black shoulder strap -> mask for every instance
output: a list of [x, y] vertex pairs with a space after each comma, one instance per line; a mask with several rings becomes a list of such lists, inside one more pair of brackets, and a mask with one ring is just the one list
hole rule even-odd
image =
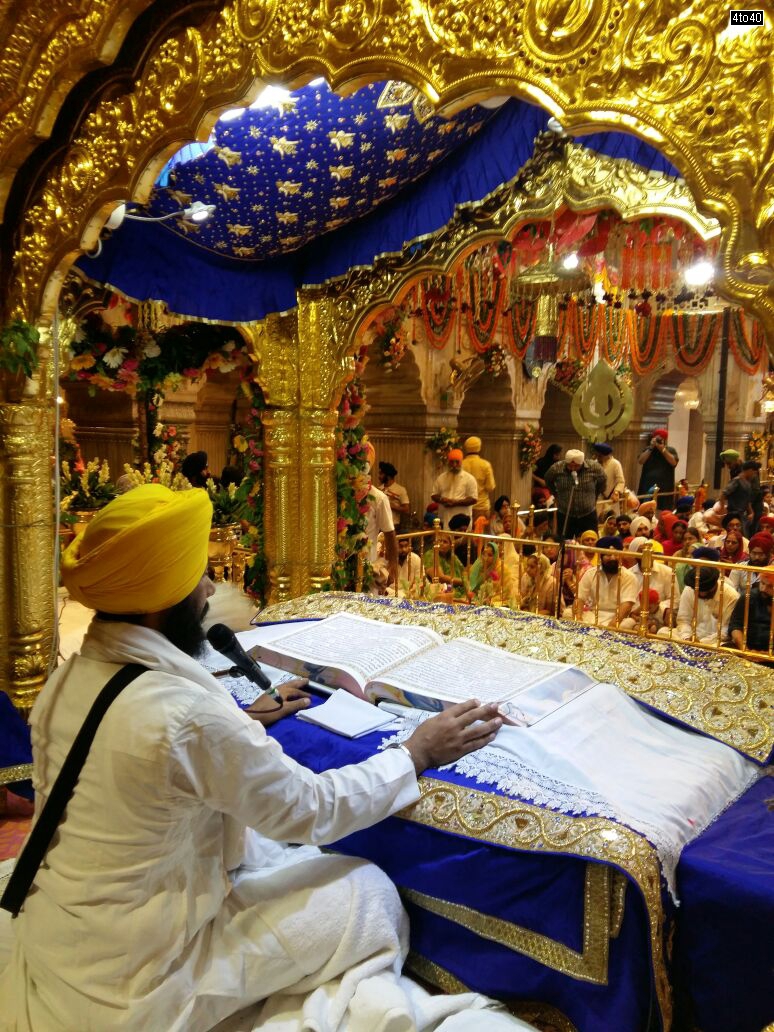
[[122, 690], [148, 668], [138, 664], [126, 664], [105, 685], [95, 700], [69, 751], [45, 804], [32, 830], [0, 900], [0, 908], [7, 910], [16, 918], [22, 906], [74, 790], [98, 727], [106, 711]]

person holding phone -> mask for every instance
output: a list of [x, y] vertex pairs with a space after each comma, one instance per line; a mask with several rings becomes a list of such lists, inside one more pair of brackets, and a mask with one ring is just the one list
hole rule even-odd
[[674, 506], [675, 470], [679, 460], [677, 451], [667, 444], [668, 433], [666, 428], [659, 428], [653, 431], [648, 444], [638, 457], [638, 461], [642, 468], [637, 492], [639, 496], [647, 495], [654, 487], [658, 486], [657, 506], [659, 510], [672, 510]]

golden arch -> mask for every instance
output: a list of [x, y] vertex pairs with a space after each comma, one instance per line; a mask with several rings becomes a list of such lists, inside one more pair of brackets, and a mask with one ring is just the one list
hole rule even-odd
[[[724, 35], [729, 9], [718, 0], [708, 0], [697, 14], [664, 1], [627, 5], [616, 0], [579, 0], [571, 4], [526, 0], [515, 8], [507, 0], [324, 0], [324, 2], [280, 4], [279, 0], [193, 0], [176, 21], [163, 22], [165, 4], [153, 0], [61, 0], [54, 20], [48, 0], [29, 0], [16, 26], [0, 19], [8, 41], [0, 60], [0, 204], [4, 203], [15, 174], [39, 139], [49, 133], [66, 92], [99, 62], [108, 65], [140, 13], [158, 11], [164, 26], [138, 65], [133, 87], [105, 92], [62, 155], [50, 165], [44, 184], [18, 214], [13, 259], [0, 264], [0, 316], [49, 323], [67, 270], [81, 252], [92, 248], [109, 212], [117, 202], [148, 197], [156, 172], [179, 144], [207, 133], [219, 111], [243, 99], [251, 98], [264, 80], [295, 86], [323, 73], [336, 90], [352, 89], [384, 76], [407, 81], [448, 114], [493, 92], [517, 95], [544, 105], [570, 132], [623, 128], [656, 145], [683, 173], [702, 215], [716, 217], [722, 229], [720, 288], [757, 315], [774, 343], [774, 147], [772, 147], [774, 35], [768, 27], [733, 40]], [[334, 539], [332, 406], [352, 361], [344, 328], [360, 301], [395, 296], [395, 279], [383, 290], [372, 284], [365, 299], [357, 288], [344, 297], [304, 294], [292, 316], [272, 316], [248, 333], [274, 408], [267, 414], [267, 538], [274, 543], [275, 587], [281, 597], [323, 581]], [[46, 555], [52, 533], [48, 491], [49, 415], [43, 405], [0, 406], [0, 437], [7, 458], [8, 523], [18, 528], [2, 543], [2, 559], [13, 572], [0, 638], [8, 644], [1, 683], [16, 686], [16, 699], [29, 703], [47, 671], [53, 606], [50, 598], [50, 561], [22, 569], [19, 555]], [[287, 522], [300, 494], [312, 515], [298, 527]], [[36, 516], [24, 530], [23, 514]]]
[[[721, 289], [760, 318], [770, 338], [774, 337], [774, 163], [771, 104], [774, 33], [766, 27], [734, 39], [727, 38], [728, 7], [718, 1], [704, 4], [700, 15], [659, 2], [644, 5], [588, 0], [570, 6], [529, 0], [516, 10], [502, 0], [394, 0], [282, 5], [275, 0], [237, 0], [211, 13], [200, 25], [174, 32], [150, 53], [133, 92], [100, 103], [46, 183], [41, 199], [26, 211], [10, 282], [9, 311], [35, 321], [50, 315], [65, 270], [79, 252], [92, 246], [111, 203], [147, 194], [155, 170], [177, 143], [207, 131], [217, 109], [251, 94], [259, 81], [267, 79], [293, 84], [323, 73], [335, 88], [350, 89], [384, 74], [409, 81], [448, 112], [488, 92], [510, 92], [541, 103], [574, 132], [621, 127], [656, 145], [681, 170], [701, 210], [716, 217], [723, 228]], [[115, 0], [92, 5], [88, 22], [92, 39], [82, 41], [81, 54], [94, 58], [107, 26], [126, 6]], [[50, 49], [36, 79], [38, 112], [60, 88], [70, 54], [54, 59]], [[28, 5], [26, 29], [46, 23], [43, 1]], [[77, 35], [74, 13], [84, 5], [71, 0], [71, 22], [59, 31]], [[18, 105], [21, 112], [32, 103], [26, 96]]]

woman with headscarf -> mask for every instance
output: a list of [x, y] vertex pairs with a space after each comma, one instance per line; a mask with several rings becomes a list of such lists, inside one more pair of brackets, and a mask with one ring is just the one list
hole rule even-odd
[[[455, 598], [465, 598], [467, 594], [467, 585], [463, 566], [458, 557], [454, 554], [452, 538], [449, 534], [439, 535], [437, 555], [438, 556], [437, 578], [439, 583], [446, 586], [447, 590], [452, 590]], [[423, 555], [423, 564], [428, 577], [432, 582], [434, 578], [436, 550], [431, 546]]]
[[[580, 582], [581, 578], [587, 570], [597, 565], [598, 561], [598, 554], [594, 552], [582, 550], [575, 548], [573, 551], [573, 567], [576, 583]], [[579, 540], [579, 544], [592, 548], [596, 546], [600, 536], [594, 530], [586, 530], [581, 533]]]
[[532, 554], [526, 558], [520, 587], [521, 601], [521, 609], [544, 615], [553, 615], [555, 608], [555, 582], [551, 572], [551, 564], [546, 555]]
[[660, 510], [657, 514], [657, 521], [656, 526], [653, 532], [653, 539], [662, 543], [662, 544], [670, 539], [671, 535], [671, 529], [678, 517], [668, 510]]
[[498, 568], [499, 550], [494, 542], [488, 541], [482, 547], [481, 554], [473, 564], [470, 571], [469, 580], [470, 589], [476, 602], [484, 604], [494, 604], [494, 595], [499, 594], [501, 577]]
[[673, 556], [682, 546], [684, 536], [688, 528], [688, 524], [684, 520], [674, 519], [671, 526], [669, 539], [662, 541], [665, 556]]
[[[675, 558], [686, 558], [692, 556], [695, 549], [701, 546], [702, 542], [702, 538], [698, 529], [694, 527], [687, 527], [684, 533], [682, 545], [678, 551], [674, 553]], [[678, 563], [674, 568], [675, 577], [681, 593], [685, 585], [685, 577], [690, 565], [686, 563]]]
[[733, 563], [742, 563], [748, 559], [748, 554], [744, 546], [744, 539], [741, 530], [732, 529], [728, 529], [720, 549], [720, 560], [724, 562]]

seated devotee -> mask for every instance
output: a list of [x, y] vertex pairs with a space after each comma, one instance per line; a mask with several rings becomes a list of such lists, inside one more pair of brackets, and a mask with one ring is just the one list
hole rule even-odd
[[423, 588], [426, 579], [424, 570], [420, 556], [412, 550], [410, 538], [398, 538], [398, 575], [397, 590], [393, 584], [393, 592], [400, 597], [420, 594]]
[[[469, 570], [477, 555], [476, 541], [469, 537], [454, 537], [454, 552], [464, 568]], [[457, 514], [450, 519], [448, 529], [458, 533], [468, 533], [470, 522], [468, 517], [462, 514]]]
[[774, 548], [774, 538], [768, 533], [764, 531], [755, 534], [750, 538], [748, 558], [739, 563], [738, 568], [727, 572], [729, 582], [740, 594], [745, 595], [748, 580], [752, 586], [758, 582], [758, 573], [745, 573], [745, 568], [759, 568], [769, 566]]
[[503, 517], [511, 512], [510, 500], [507, 495], [501, 495], [495, 501], [489, 522], [489, 533], [498, 536], [505, 532], [503, 524]]
[[602, 520], [598, 529], [599, 536], [618, 536], [617, 520], [616, 513], [612, 510], [606, 510], [601, 514]]
[[623, 513], [616, 518], [616, 529], [615, 534], [621, 538], [624, 544], [627, 544], [627, 539], [631, 537], [631, 533], [630, 529], [632, 521], [632, 518], [629, 514]]
[[685, 533], [688, 528], [688, 524], [683, 520], [675, 518], [671, 526], [668, 539], [662, 541], [664, 555], [671, 556], [678, 552], [682, 546]]
[[551, 563], [555, 562], [559, 554], [560, 548], [560, 543], [558, 537], [553, 534], [546, 534], [542, 539], [538, 550], [539, 554], [545, 555]]
[[[738, 594], [725, 578], [721, 582], [719, 572], [715, 567], [691, 567], [685, 574], [685, 587], [681, 593], [676, 620], [676, 627], [673, 632], [666, 626], [657, 633], [662, 636], [668, 636], [671, 632], [678, 640], [695, 641], [704, 644], [723, 644], [729, 640], [728, 625]], [[718, 562], [719, 551], [705, 546], [695, 549], [692, 558]]]
[[638, 590], [637, 581], [631, 571], [622, 566], [619, 554], [622, 550], [621, 540], [616, 537], [603, 537], [597, 543], [597, 547], [611, 550], [610, 554], [604, 555], [599, 565], [587, 571], [578, 583], [574, 610], [565, 611], [565, 616], [601, 626], [619, 626], [630, 614], [637, 600]]
[[502, 593], [502, 584], [501, 571], [498, 564], [499, 556], [499, 550], [494, 542], [488, 541], [483, 544], [479, 558], [474, 562], [469, 575], [469, 585], [474, 601], [478, 604], [500, 604]]
[[474, 477], [462, 468], [463, 452], [459, 449], [451, 449], [447, 456], [447, 468], [436, 477], [432, 487], [432, 500], [439, 505], [438, 514], [442, 527], [448, 528], [450, 519], [455, 515], [462, 514], [472, 520], [472, 508], [478, 497], [478, 487]]
[[208, 465], [208, 457], [206, 451], [197, 451], [186, 456], [183, 460], [181, 466], [181, 473], [189, 482], [194, 487], [206, 487], [207, 480], [211, 475]]
[[115, 491], [116, 495], [122, 495], [133, 489], [136, 485], [134, 479], [130, 473], [123, 473], [117, 480], [115, 486]]
[[726, 532], [725, 536], [722, 540], [719, 550], [721, 561], [731, 563], [740, 563], [745, 562], [748, 558], [748, 553], [745, 547], [745, 540], [740, 529], [730, 528]]
[[[468, 587], [463, 565], [454, 553], [452, 538], [450, 534], [440, 534], [437, 540], [438, 545], [437, 552], [434, 545], [426, 550], [423, 557], [424, 568], [428, 578], [432, 581], [436, 579], [440, 584], [445, 585], [452, 591], [455, 598], [464, 598], [467, 594]], [[437, 566], [435, 561], [437, 556]]]
[[[574, 572], [576, 583], [580, 581], [585, 572], [589, 569], [598, 565], [599, 554], [589, 550], [573, 548], [571, 553], [572, 567]], [[596, 548], [600, 536], [593, 530], [586, 530], [579, 536], [579, 544], [587, 546], [589, 548]]]
[[[758, 581], [750, 590], [749, 599], [742, 593], [737, 600], [730, 618], [728, 628], [732, 644], [737, 648], [768, 652], [774, 642], [774, 625], [772, 621], [772, 599], [774, 595], [774, 566], [766, 566], [761, 569]], [[746, 615], [746, 636], [745, 633], [745, 613]]]
[[394, 465], [388, 462], [380, 461], [378, 467], [378, 473], [380, 488], [387, 497], [391, 508], [394, 524], [397, 532], [407, 529], [409, 524], [410, 508], [410, 502], [408, 493], [405, 487], [396, 482], [397, 470]]
[[[686, 558], [692, 556], [696, 548], [701, 546], [702, 542], [702, 538], [697, 528], [688, 527], [685, 532], [682, 546], [678, 552], [674, 553], [674, 558]], [[689, 564], [685, 563], [677, 563], [673, 568], [679, 591], [682, 592], [685, 585], [685, 575], [687, 570], [691, 568]]]
[[482, 516], [489, 517], [491, 508], [490, 495], [494, 490], [496, 486], [493, 469], [491, 463], [480, 455], [482, 444], [481, 438], [475, 436], [470, 436], [465, 441], [463, 446], [465, 454], [462, 464], [463, 469], [474, 477], [477, 484], [477, 499], [473, 507], [472, 519]]
[[[674, 574], [671, 568], [663, 563], [653, 562], [649, 575], [648, 590], [655, 590], [658, 596], [660, 608], [660, 625], [672, 625], [672, 613], [677, 609], [680, 593]], [[644, 583], [642, 564], [644, 548], [649, 547], [653, 550], [653, 541], [643, 537], [632, 538], [627, 547], [627, 555], [623, 561], [637, 581], [638, 593], [642, 591]], [[621, 623], [622, 629], [633, 629], [639, 625], [639, 603], [632, 612], [629, 618]]]
[[523, 564], [524, 572], [521, 578], [520, 591], [520, 609], [543, 615], [555, 615], [555, 601], [556, 583], [552, 574], [550, 561], [546, 555], [534, 554], [527, 557]]
[[645, 516], [636, 515], [630, 522], [629, 533], [632, 538], [641, 537], [652, 538], [653, 530], [653, 525], [651, 519]]
[[138, 675], [107, 707], [57, 829], [13, 927], [13, 955], [0, 980], [1, 1022], [15, 1029], [204, 1032], [244, 1007], [285, 989], [304, 994], [370, 958], [368, 973], [399, 970], [408, 945], [406, 919], [394, 888], [379, 870], [364, 861], [322, 854], [315, 848], [373, 824], [420, 798], [416, 777], [426, 767], [446, 763], [492, 740], [501, 723], [495, 707], [464, 703], [422, 723], [402, 748], [386, 749], [355, 765], [316, 774], [287, 756], [262, 725], [310, 704], [297, 684], [280, 687], [281, 707], [266, 693], [254, 704], [254, 720], [195, 658], [204, 642], [201, 621], [214, 586], [205, 574], [212, 507], [204, 491], [173, 492], [159, 484], [144, 484], [106, 505], [63, 554], [62, 580], [73, 599], [96, 611], [80, 651], [54, 672], [34, 705], [30, 719], [38, 813], [48, 801], [74, 738], [107, 682], [125, 665], [139, 664]]

